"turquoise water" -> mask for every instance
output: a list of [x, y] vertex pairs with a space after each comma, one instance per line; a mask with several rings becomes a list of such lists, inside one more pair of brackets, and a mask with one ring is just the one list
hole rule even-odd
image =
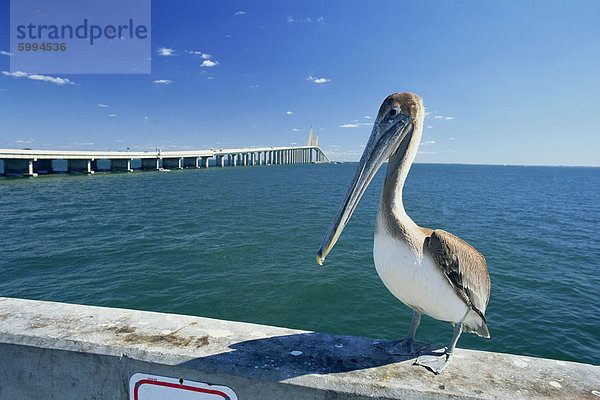
[[[373, 229], [384, 172], [378, 173], [324, 267], [316, 265], [315, 254], [357, 165], [353, 163], [335, 165], [300, 165], [234, 168], [78, 176], [55, 175], [30, 179], [0, 179], [0, 295], [6, 296], [196, 315], [336, 333], [394, 339], [406, 335], [412, 312], [387, 292], [377, 275], [372, 262]], [[465, 239], [486, 256], [492, 281], [492, 291], [487, 316], [492, 338], [488, 340], [464, 333], [457, 346], [600, 364], [600, 168], [519, 167], [416, 164], [411, 171], [404, 193], [407, 212], [421, 226], [445, 229]], [[444, 345], [451, 339], [451, 325], [425, 317], [416, 335], [423, 340]]]

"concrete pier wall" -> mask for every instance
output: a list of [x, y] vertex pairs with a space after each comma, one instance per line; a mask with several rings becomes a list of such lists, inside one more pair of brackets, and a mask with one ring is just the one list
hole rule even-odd
[[326, 334], [245, 323], [178, 315], [27, 300], [0, 297], [0, 388], [0, 399], [129, 399], [130, 378], [137, 373], [173, 378], [178, 382], [201, 382], [225, 386], [234, 391], [238, 399], [317, 399], [321, 400], [350, 399], [596, 399], [600, 389], [600, 366], [505, 354], [459, 349], [445, 370], [437, 376], [410, 360], [388, 355], [373, 344], [383, 341], [374, 339]]

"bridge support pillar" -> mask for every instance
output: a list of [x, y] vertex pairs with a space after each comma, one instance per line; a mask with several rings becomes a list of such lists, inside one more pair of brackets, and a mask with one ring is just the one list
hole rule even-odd
[[183, 160], [183, 164], [184, 168], [199, 168], [199, 157], [184, 157]]
[[216, 166], [219, 167], [224, 167], [224, 156], [222, 155], [217, 155], [216, 158]]
[[208, 168], [209, 166], [209, 161], [210, 157], [201, 157], [200, 166], [202, 168]]
[[112, 159], [110, 160], [111, 170], [113, 172], [132, 172], [131, 165], [131, 159]]

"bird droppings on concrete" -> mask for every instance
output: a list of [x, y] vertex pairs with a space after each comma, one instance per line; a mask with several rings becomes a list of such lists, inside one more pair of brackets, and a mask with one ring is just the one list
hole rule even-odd
[[555, 388], [559, 389], [562, 388], [562, 385], [559, 383], [555, 381], [549, 381], [549, 384]]
[[116, 333], [114, 334], [122, 334], [131, 333], [135, 332], [136, 328], [129, 326], [123, 326], [119, 327], [113, 326], [114, 327], [110, 327], [106, 330]]
[[196, 337], [194, 336], [184, 337], [178, 336], [171, 333], [166, 335], [154, 335], [136, 334], [132, 333], [126, 335], [123, 339], [124, 342], [131, 344], [136, 344], [163, 345], [167, 345], [179, 347], [202, 347], [209, 344], [209, 336]]

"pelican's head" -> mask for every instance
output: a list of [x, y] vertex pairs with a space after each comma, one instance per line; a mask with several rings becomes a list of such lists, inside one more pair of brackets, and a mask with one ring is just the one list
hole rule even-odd
[[[395, 153], [404, 139], [412, 135], [413, 131], [421, 129], [415, 125], [422, 123], [424, 112], [421, 99], [413, 93], [397, 93], [387, 97], [381, 105], [370, 136], [354, 176], [336, 216], [332, 222], [317, 254], [317, 262], [322, 265], [325, 258], [335, 244], [353, 213], [360, 199], [374, 176], [383, 163]], [[405, 150], [407, 146], [402, 146]]]

